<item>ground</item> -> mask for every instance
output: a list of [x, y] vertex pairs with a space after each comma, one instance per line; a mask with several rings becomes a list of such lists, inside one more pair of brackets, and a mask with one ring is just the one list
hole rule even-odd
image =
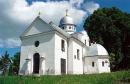
[[130, 84], [130, 71], [120, 71], [116, 72], [108, 73], [97, 74], [81, 75], [64, 75], [52, 76], [54, 75], [48, 76], [42, 76], [38, 77], [32, 76], [9, 76], [3, 77], [5, 76], [0, 76], [0, 84]]

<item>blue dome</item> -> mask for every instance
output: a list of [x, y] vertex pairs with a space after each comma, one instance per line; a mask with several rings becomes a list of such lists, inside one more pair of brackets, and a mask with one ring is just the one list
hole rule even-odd
[[72, 18], [68, 16], [63, 17], [60, 21], [60, 25], [63, 25], [70, 24], [74, 25], [74, 22]]

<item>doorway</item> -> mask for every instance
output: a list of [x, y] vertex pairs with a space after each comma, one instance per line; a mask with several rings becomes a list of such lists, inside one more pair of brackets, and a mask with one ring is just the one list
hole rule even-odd
[[61, 74], [66, 74], [66, 59], [61, 58]]
[[33, 56], [33, 73], [35, 74], [39, 74], [39, 69], [40, 61], [40, 57], [39, 53], [35, 53]]

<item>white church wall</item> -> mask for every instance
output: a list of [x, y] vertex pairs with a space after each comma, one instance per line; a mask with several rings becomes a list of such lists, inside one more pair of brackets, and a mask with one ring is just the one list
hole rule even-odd
[[[62, 35], [58, 33], [56, 33], [55, 36], [55, 51], [54, 49], [55, 53], [55, 59], [54, 57], [55, 61], [55, 75], [57, 75], [61, 74], [61, 58], [65, 59], [66, 61], [66, 75], [67, 73], [67, 51], [68, 53], [67, 46], [67, 38], [66, 38]], [[61, 45], [61, 40], [64, 40], [65, 44], [65, 50], [63, 51], [62, 52]]]
[[[85, 57], [84, 68], [84, 73], [87, 74], [98, 73], [99, 72], [98, 67], [98, 62], [97, 57], [92, 56], [94, 57], [90, 56], [86, 57], [88, 56]], [[94, 66], [93, 67], [92, 62], [94, 62]]]
[[[110, 71], [110, 66], [109, 59], [98, 59], [98, 63], [99, 73], [111, 72]], [[104, 62], [104, 66], [103, 63], [102, 62]]]
[[[82, 53], [83, 49], [82, 46], [76, 42], [74, 41], [72, 41], [73, 49], [72, 48], [73, 52], [73, 56], [72, 54], [73, 60], [73, 74], [83, 74], [83, 59], [82, 61], [83, 51]], [[77, 58], [77, 49], [79, 49], [79, 58]], [[75, 57], [76, 55], [76, 59]]]
[[74, 59], [73, 50], [73, 44], [72, 40], [69, 40], [68, 45], [69, 45], [68, 48], [68, 74], [73, 74], [73, 67], [72, 69], [73, 65], [73, 57]]
[[[41, 73], [46, 74], [53, 74], [54, 66], [54, 59], [53, 61], [54, 57], [54, 33], [50, 32], [51, 33], [45, 34], [34, 36], [30, 36], [32, 37], [22, 39], [21, 55], [20, 58], [20, 71], [22, 70], [23, 72], [26, 68], [25, 67], [24, 69], [25, 59], [29, 58], [31, 59], [31, 63], [29, 68], [31, 68], [29, 72], [32, 73], [33, 71], [33, 56], [35, 53], [39, 53], [40, 55], [40, 57], [45, 57], [44, 62], [46, 64], [42, 64], [43, 70], [43, 72]], [[39, 41], [40, 43], [38, 47], [35, 47], [34, 44], [35, 41]]]

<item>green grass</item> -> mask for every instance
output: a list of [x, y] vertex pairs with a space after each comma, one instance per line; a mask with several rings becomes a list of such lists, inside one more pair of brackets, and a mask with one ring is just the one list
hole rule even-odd
[[43, 76], [39, 77], [31, 76], [7, 76], [3, 77], [5, 76], [0, 76], [0, 84], [130, 84], [130, 83], [119, 83], [119, 79], [120, 80], [130, 79], [130, 72], [128, 71], [119, 71], [121, 72], [117, 72], [107, 73], [99, 74], [83, 75], [66, 75], [50, 76]]

